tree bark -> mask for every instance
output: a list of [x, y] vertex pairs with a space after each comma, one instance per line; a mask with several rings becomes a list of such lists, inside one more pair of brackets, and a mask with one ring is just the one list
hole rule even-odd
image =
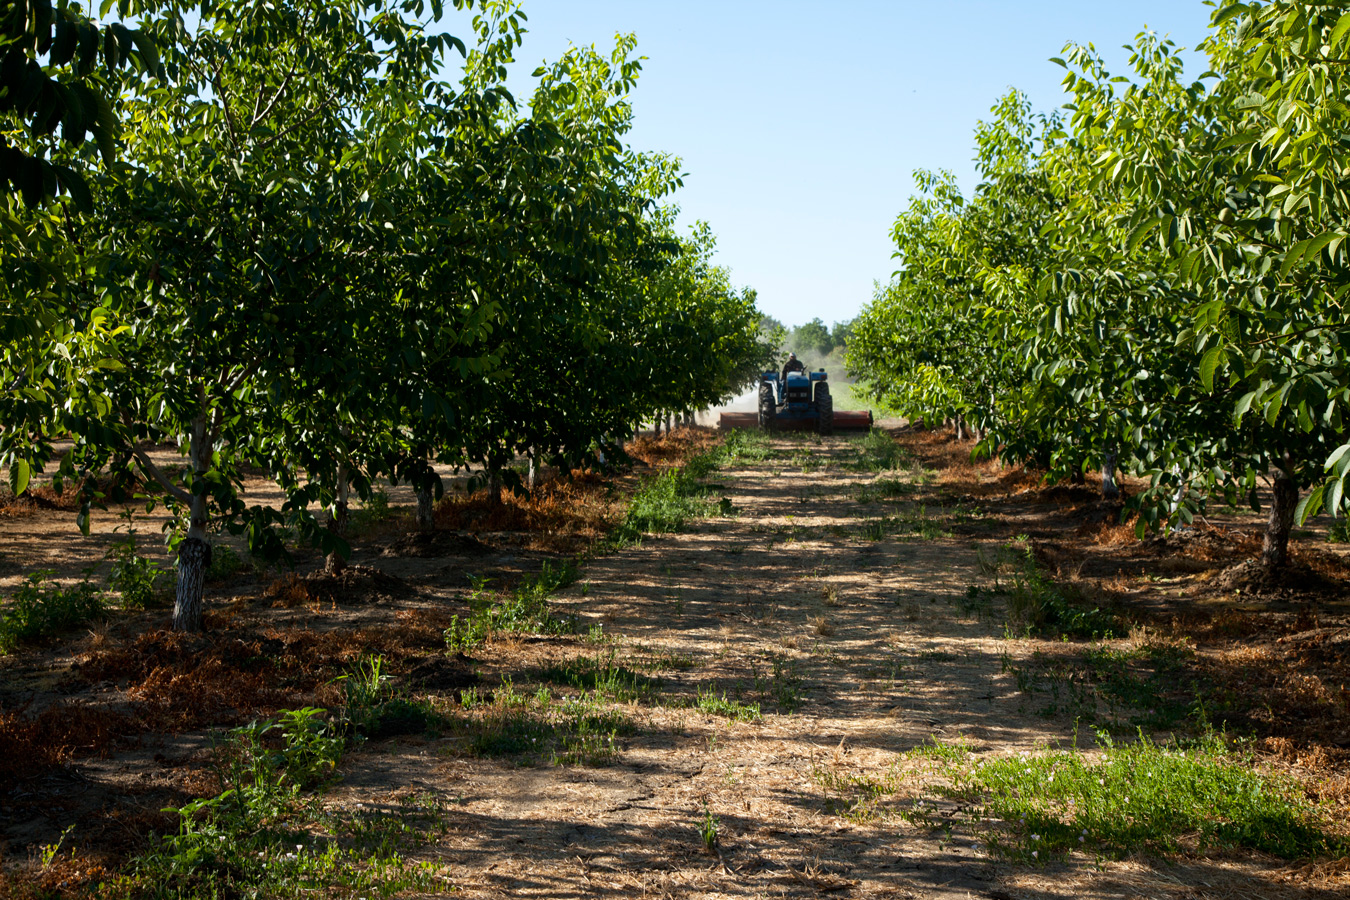
[[[348, 473], [346, 463], [341, 463], [338, 470], [338, 496], [333, 508], [328, 524], [329, 531], [339, 538], [346, 537], [349, 515], [349, 494]], [[341, 552], [335, 549], [326, 556], [325, 572], [330, 575], [338, 574], [346, 568], [347, 560]]]
[[425, 484], [417, 490], [417, 509], [416, 513], [417, 525], [420, 531], [431, 531], [435, 529], [434, 514], [434, 492], [431, 484]]
[[1273, 497], [1263, 544], [1262, 563], [1269, 568], [1284, 567], [1288, 562], [1288, 543], [1299, 496], [1299, 486], [1287, 469], [1277, 469], [1274, 476]]
[[963, 415], [958, 415], [955, 420], [955, 437], [958, 442], [963, 442], [967, 440], [967, 436], [966, 423]]
[[528, 466], [527, 471], [527, 485], [530, 492], [533, 492], [536, 486], [538, 470], [537, 452], [532, 448], [527, 453]]
[[[202, 626], [204, 588], [206, 573], [210, 563], [211, 550], [207, 537], [207, 498], [204, 492], [193, 491], [189, 504], [189, 526], [184, 539], [179, 545], [177, 560], [177, 583], [172, 627], [175, 632], [199, 632]], [[211, 433], [205, 413], [194, 422], [190, 438], [189, 457], [195, 479], [201, 479], [209, 469], [212, 449]]]
[[489, 494], [488, 501], [491, 506], [500, 506], [501, 502], [502, 480], [500, 468], [495, 463], [489, 465]]
[[202, 628], [204, 588], [206, 574], [211, 561], [211, 548], [208, 542], [195, 535], [186, 538], [179, 544], [177, 558], [177, 583], [172, 628], [178, 632], [199, 632]]
[[1120, 490], [1115, 477], [1117, 454], [1115, 450], [1110, 450], [1103, 455], [1101, 474], [1102, 493], [1104, 498], [1112, 500], [1118, 499], [1120, 495]]

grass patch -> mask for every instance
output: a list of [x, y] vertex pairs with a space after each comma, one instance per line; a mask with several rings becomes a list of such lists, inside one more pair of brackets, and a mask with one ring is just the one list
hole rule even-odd
[[443, 634], [448, 651], [464, 653], [470, 652], [500, 634], [571, 634], [577, 631], [577, 622], [574, 616], [556, 616], [548, 609], [547, 598], [555, 591], [573, 583], [577, 576], [576, 564], [570, 560], [556, 567], [545, 560], [539, 576], [524, 579], [519, 587], [510, 592], [490, 592], [484, 583], [476, 584], [469, 597], [470, 613], [462, 619], [456, 614]]
[[1097, 723], [1116, 731], [1131, 731], [1141, 727], [1152, 730], [1176, 729], [1197, 711], [1199, 689], [1193, 680], [1185, 677], [1187, 663], [1195, 654], [1187, 647], [1169, 644], [1151, 643], [1132, 648], [1093, 647], [1068, 658], [1052, 659], [1037, 651], [1028, 666], [1014, 666], [1005, 658], [1002, 671], [1013, 673], [1019, 690], [1029, 697], [1044, 696], [1048, 703], [1036, 711], [1046, 718], [1064, 714], [1087, 723]]
[[613, 762], [619, 754], [618, 737], [632, 733], [634, 728], [627, 714], [604, 706], [607, 698], [595, 691], [568, 698], [555, 698], [546, 686], [531, 695], [517, 692], [512, 681], [507, 679], [488, 699], [475, 688], [461, 693], [461, 705], [471, 716], [462, 724], [467, 730], [467, 750], [473, 755], [487, 757], [516, 757], [522, 765], [536, 764], [601, 766]]
[[1039, 861], [1077, 849], [1117, 858], [1139, 851], [1198, 852], [1213, 848], [1258, 850], [1286, 859], [1347, 854], [1345, 841], [1327, 835], [1300, 785], [1291, 779], [1262, 773], [1253, 768], [1253, 760], [1231, 752], [1222, 736], [1211, 733], [1189, 747], [1159, 745], [1142, 736], [1134, 743], [1119, 745], [1102, 733], [1103, 754], [1097, 761], [1075, 750], [996, 759], [975, 764], [956, 778], [951, 796], [981, 805], [985, 816], [1004, 823], [989, 835], [990, 847], [1018, 859]]
[[408, 891], [429, 892], [447, 888], [434, 865], [407, 861], [396, 841], [384, 840], [367, 850], [344, 846], [343, 832], [362, 832], [343, 817], [322, 814], [311, 792], [329, 782], [346, 743], [342, 733], [324, 719], [324, 710], [305, 707], [231, 731], [229, 741], [217, 752], [217, 774], [223, 789], [217, 796], [195, 801], [174, 811], [179, 819], [178, 832], [155, 839], [150, 850], [132, 862], [127, 872], [105, 887], [110, 896], [177, 898], [253, 896], [296, 898], [315, 896], [389, 896]]
[[0, 653], [10, 653], [20, 645], [52, 638], [102, 616], [105, 610], [102, 594], [92, 583], [84, 580], [66, 589], [50, 578], [55, 574], [50, 570], [42, 570], [29, 575], [10, 597], [11, 604], [0, 618]]
[[864, 485], [858, 490], [856, 496], [859, 503], [868, 504], [880, 501], [900, 499], [908, 495], [914, 491], [914, 485], [900, 478], [892, 476], [881, 476], [871, 483]]
[[575, 688], [583, 692], [590, 691], [602, 698], [616, 702], [626, 702], [649, 699], [660, 684], [660, 679], [646, 676], [617, 662], [617, 651], [612, 648], [606, 653], [598, 653], [593, 656], [580, 656], [539, 669], [533, 675], [538, 681]]
[[715, 688], [699, 688], [696, 707], [706, 714], [719, 716], [743, 722], [758, 722], [762, 718], [759, 703], [745, 703], [736, 699], [729, 699], [724, 691], [719, 695]]
[[855, 470], [873, 472], [889, 471], [909, 466], [912, 462], [912, 457], [908, 450], [900, 445], [886, 432], [873, 427], [865, 436], [850, 441], [854, 449], [854, 459], [850, 466]]
[[898, 535], [926, 540], [934, 540], [941, 537], [950, 536], [950, 532], [943, 529], [941, 520], [928, 516], [927, 506], [922, 505], [893, 515], [866, 520], [858, 531], [859, 536], [865, 540], [880, 541]]

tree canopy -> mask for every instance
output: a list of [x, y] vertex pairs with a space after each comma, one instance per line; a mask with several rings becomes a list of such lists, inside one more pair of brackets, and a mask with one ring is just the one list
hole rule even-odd
[[1187, 80], [1173, 44], [1148, 32], [1135, 40], [1126, 77], [1110, 72], [1091, 46], [1069, 45], [1060, 60], [1071, 101], [1061, 113], [1037, 117], [1014, 91], [976, 131], [980, 187], [967, 199], [944, 173], [919, 173], [920, 194], [897, 220], [893, 234], [902, 268], [858, 320], [849, 359], [874, 394], [914, 417], [968, 419], [983, 435], [981, 450], [1040, 465], [1057, 477], [1120, 466], [1150, 482], [1133, 500], [1141, 531], [1185, 524], [1214, 501], [1260, 506], [1259, 482], [1271, 484], [1272, 502], [1264, 559], [1272, 567], [1285, 563], [1290, 524], [1324, 509], [1343, 511], [1350, 454], [1345, 431], [1347, 376], [1343, 299], [1346, 286], [1346, 179], [1337, 160], [1346, 123], [1344, 54], [1350, 20], [1341, 3], [1279, 1], [1221, 5], [1203, 46], [1211, 67], [1199, 80]]

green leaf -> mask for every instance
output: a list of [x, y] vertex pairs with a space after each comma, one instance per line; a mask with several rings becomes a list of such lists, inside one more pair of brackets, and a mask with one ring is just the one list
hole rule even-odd
[[11, 489], [15, 495], [22, 494], [28, 487], [31, 476], [31, 468], [27, 460], [19, 459], [11, 463], [9, 480]]
[[1205, 353], [1200, 363], [1199, 370], [1200, 379], [1206, 391], [1213, 391], [1213, 377], [1223, 353], [1223, 347], [1215, 346]]
[[1133, 255], [1155, 227], [1165, 220], [1166, 216], [1155, 216], [1145, 220], [1135, 227], [1129, 236], [1126, 249], [1128, 254]]
[[1228, 20], [1249, 11], [1245, 2], [1239, 2], [1230, 5], [1213, 14], [1211, 21], [1211, 28], [1217, 28]]
[[1300, 502], [1296, 508], [1295, 515], [1296, 522], [1300, 526], [1304, 525], [1308, 519], [1317, 515], [1321, 508], [1326, 485], [1322, 484], [1307, 494]]
[[1235, 422], [1239, 421], [1250, 409], [1254, 400], [1260, 392], [1260, 389], [1249, 392], [1241, 397], [1235, 407], [1234, 414]]
[[1332, 31], [1328, 43], [1330, 48], [1334, 50], [1343, 40], [1348, 32], [1350, 32], [1350, 11], [1340, 17]]
[[61, 185], [71, 197], [72, 201], [78, 210], [84, 213], [92, 213], [94, 209], [92, 195], [83, 177], [77, 172], [65, 166], [53, 166]]

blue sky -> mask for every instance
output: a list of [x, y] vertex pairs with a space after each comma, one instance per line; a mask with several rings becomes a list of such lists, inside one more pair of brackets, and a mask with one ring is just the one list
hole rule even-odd
[[[509, 84], [527, 98], [532, 68], [561, 54], [570, 43], [611, 49], [615, 32], [636, 32], [639, 54], [648, 57], [632, 99], [636, 120], [629, 139], [636, 149], [666, 151], [682, 157], [688, 177], [676, 198], [686, 221], [705, 218], [718, 236], [717, 262], [731, 270], [734, 283], [757, 288], [761, 310], [792, 325], [818, 316], [829, 322], [850, 318], [871, 298], [874, 280], [887, 280], [893, 270], [890, 225], [912, 193], [915, 168], [950, 168], [966, 192], [976, 185], [971, 163], [973, 127], [1009, 87], [1021, 88], [1039, 111], [1061, 106], [1063, 70], [1048, 61], [1069, 40], [1095, 44], [1116, 70], [1125, 70], [1124, 45], [1146, 26], [1192, 48], [1205, 36], [1211, 8], [1196, 0], [1010, 2], [878, 0], [807, 2], [782, 0], [525, 0], [530, 29]], [[1188, 58], [1187, 74], [1199, 76], [1204, 62]]]

